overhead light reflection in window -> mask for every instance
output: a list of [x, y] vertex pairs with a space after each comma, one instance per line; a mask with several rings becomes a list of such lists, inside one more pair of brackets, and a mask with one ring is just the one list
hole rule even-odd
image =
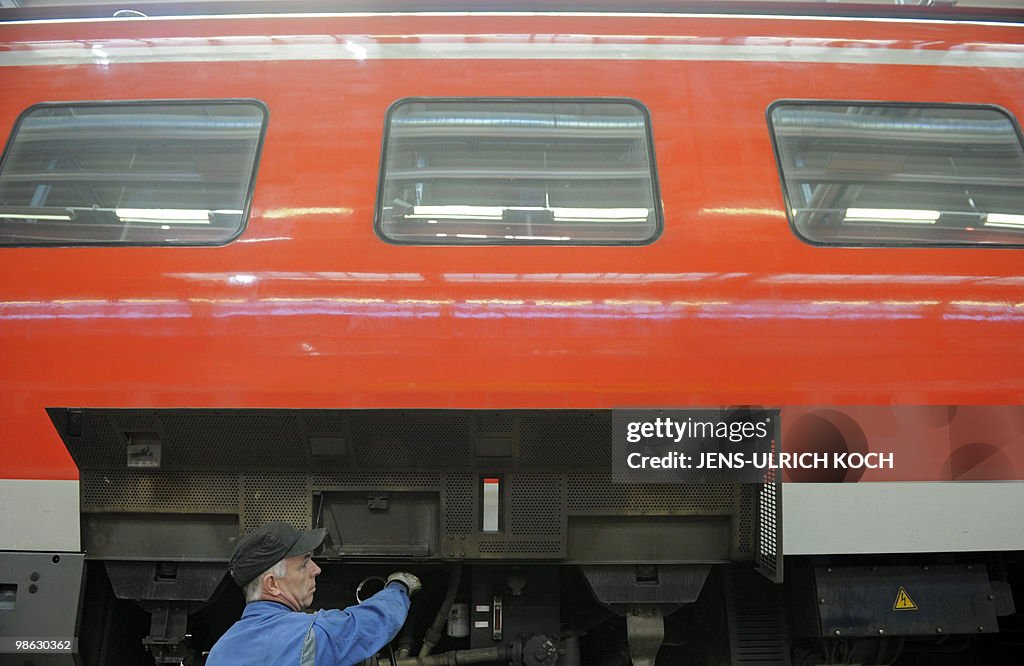
[[935, 224], [941, 216], [940, 211], [930, 210], [900, 209], [852, 208], [847, 208], [844, 221], [856, 223], [880, 223], [903, 224]]
[[997, 213], [990, 213], [986, 215], [984, 226], [991, 227], [998, 227], [1024, 229], [1024, 215]]

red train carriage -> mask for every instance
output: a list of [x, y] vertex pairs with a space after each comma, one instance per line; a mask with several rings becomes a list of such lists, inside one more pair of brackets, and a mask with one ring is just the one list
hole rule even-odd
[[[1024, 49], [1020, 16], [950, 9], [856, 8], [844, 18], [750, 4], [709, 8], [680, 2], [647, 9], [576, 4], [492, 10], [303, 5], [320, 13], [236, 13], [67, 19], [13, 9], [0, 26], [0, 125], [9, 131], [0, 180], [0, 642], [20, 659], [24, 640], [75, 641], [71, 648], [45, 646], [65, 663], [196, 663], [242, 607], [224, 566], [238, 535], [273, 518], [329, 528], [317, 605], [349, 605], [356, 584], [397, 561], [421, 574], [428, 586], [395, 663], [501, 663], [556, 665], [635, 663], [884, 663], [958, 645], [986, 651], [1020, 630], [1011, 591], [1024, 536], [1019, 515], [1024, 502], [1024, 304], [1019, 250], [1024, 244]], [[614, 481], [613, 408], [781, 412], [769, 483], [740, 483], [726, 473], [713, 482]], [[473, 621], [440, 641], [430, 662], [410, 656], [449, 588]]]

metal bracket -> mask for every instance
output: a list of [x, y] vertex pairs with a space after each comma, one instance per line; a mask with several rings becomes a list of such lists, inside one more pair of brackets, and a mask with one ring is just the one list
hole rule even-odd
[[631, 658], [633, 666], [654, 666], [657, 655], [664, 638], [664, 621], [662, 611], [658, 608], [633, 607], [626, 613], [627, 634]]
[[372, 495], [367, 497], [367, 508], [371, 511], [387, 511], [389, 507], [389, 497], [385, 495], [378, 495], [376, 496]]
[[168, 664], [188, 666], [194, 662], [194, 653], [186, 646], [189, 603], [180, 602], [166, 602], [158, 604], [146, 604], [151, 614], [151, 622], [150, 635], [143, 639], [143, 643], [150, 651], [157, 665]]
[[684, 604], [696, 601], [712, 568], [707, 564], [661, 565], [581, 565], [580, 570], [584, 575], [596, 599], [618, 614], [623, 615], [631, 608], [649, 608], [657, 605], [666, 615]]

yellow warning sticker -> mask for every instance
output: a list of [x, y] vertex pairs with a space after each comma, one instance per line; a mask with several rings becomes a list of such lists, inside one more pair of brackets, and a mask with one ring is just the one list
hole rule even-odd
[[911, 598], [904, 587], [902, 585], [899, 589], [896, 599], [893, 605], [893, 610], [919, 610], [918, 606]]

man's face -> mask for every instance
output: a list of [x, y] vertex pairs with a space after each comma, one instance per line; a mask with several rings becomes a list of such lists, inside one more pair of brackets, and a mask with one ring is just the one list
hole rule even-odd
[[294, 610], [299, 611], [309, 608], [312, 602], [316, 586], [316, 578], [322, 571], [311, 558], [311, 553], [292, 557], [285, 559], [286, 575], [282, 578], [277, 580], [277, 599]]

